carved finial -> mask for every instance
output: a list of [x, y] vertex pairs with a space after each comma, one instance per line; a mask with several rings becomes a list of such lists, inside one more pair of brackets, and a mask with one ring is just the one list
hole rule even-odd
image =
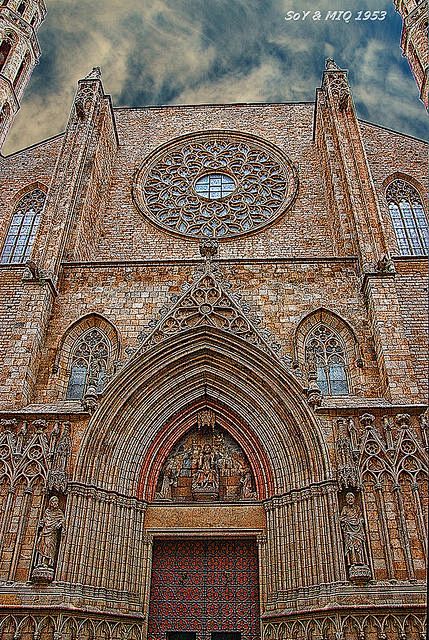
[[341, 70], [335, 62], [333, 58], [327, 58], [325, 62], [325, 69], [328, 70]]
[[204, 238], [200, 242], [199, 247], [200, 255], [207, 260], [214, 258], [218, 253], [219, 245], [217, 241], [213, 239]]
[[92, 414], [97, 408], [98, 404], [98, 396], [97, 391], [95, 386], [89, 385], [81, 401], [83, 408], [87, 411]]
[[401, 429], [405, 429], [409, 428], [410, 424], [410, 415], [406, 413], [402, 414], [397, 414], [395, 420], [396, 425]]
[[322, 405], [322, 394], [320, 389], [317, 383], [317, 369], [315, 361], [314, 362], [310, 362], [308, 374], [308, 387], [306, 391], [307, 395], [308, 402], [313, 409]]
[[368, 413], [364, 413], [360, 418], [360, 422], [362, 426], [366, 429], [372, 429], [374, 424], [375, 419], [374, 415]]
[[37, 433], [44, 433], [47, 427], [47, 423], [46, 420], [42, 419], [36, 419], [38, 420], [33, 421], [32, 425], [34, 429], [35, 429]]
[[83, 79], [88, 80], [97, 80], [101, 79], [102, 73], [100, 67], [94, 67], [90, 73]]
[[197, 415], [197, 423], [199, 429], [210, 427], [210, 428], [214, 429], [216, 420], [216, 415], [214, 411], [208, 408], [204, 408], [199, 411]]

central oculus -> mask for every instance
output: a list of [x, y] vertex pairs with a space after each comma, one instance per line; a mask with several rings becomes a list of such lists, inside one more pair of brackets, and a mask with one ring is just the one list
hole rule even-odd
[[291, 163], [278, 148], [254, 136], [224, 131], [215, 131], [187, 136], [165, 145], [151, 154], [136, 173], [133, 188], [134, 199], [139, 209], [153, 223], [168, 231], [188, 237], [226, 239], [258, 230], [273, 222], [291, 205], [297, 192], [298, 182], [296, 171]]
[[228, 175], [221, 173], [214, 173], [202, 176], [197, 179], [194, 185], [194, 189], [197, 195], [210, 200], [223, 198], [229, 196], [236, 188], [234, 180]]

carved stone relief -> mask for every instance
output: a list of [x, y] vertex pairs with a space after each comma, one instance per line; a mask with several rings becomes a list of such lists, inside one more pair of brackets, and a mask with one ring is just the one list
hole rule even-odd
[[257, 498], [253, 475], [248, 461], [243, 451], [228, 433], [217, 425], [200, 428], [197, 426], [187, 433], [175, 447], [166, 460], [159, 477], [155, 498], [159, 500], [176, 501], [253, 500]]
[[[356, 421], [352, 418], [339, 418], [336, 425], [337, 429], [336, 441], [337, 475], [342, 507], [340, 519], [344, 540], [344, 551], [350, 579], [363, 579], [362, 573], [370, 577], [367, 551], [375, 544], [384, 560], [382, 568], [379, 559], [376, 578], [394, 579], [405, 574], [412, 580], [423, 575], [427, 553], [427, 485], [423, 480], [428, 474], [428, 461], [425, 445], [427, 434], [427, 424], [425, 415], [412, 419], [409, 414], [386, 415], [377, 420], [373, 414], [365, 413]], [[367, 520], [367, 547], [365, 543], [365, 528], [362, 507], [365, 503]], [[400, 549], [400, 555], [392, 553], [392, 545]], [[376, 540], [372, 540], [371, 531], [376, 532]], [[409, 518], [416, 524], [410, 527]]]

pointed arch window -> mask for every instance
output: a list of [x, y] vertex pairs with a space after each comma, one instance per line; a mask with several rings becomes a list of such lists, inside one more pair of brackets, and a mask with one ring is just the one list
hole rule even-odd
[[5, 64], [11, 50], [13, 42], [11, 37], [6, 37], [1, 41], [0, 48], [0, 72], [1, 72]]
[[77, 342], [72, 353], [70, 369], [70, 376], [66, 395], [66, 399], [82, 399], [89, 386], [94, 386], [99, 393], [102, 390], [106, 382], [106, 378], [107, 368], [111, 350], [111, 346], [110, 342], [103, 332], [96, 328], [92, 328], [84, 333]]
[[41, 215], [45, 201], [46, 194], [39, 189], [35, 189], [21, 198], [16, 207], [5, 241], [1, 257], [1, 263], [24, 263], [29, 259], [34, 241], [40, 221]]
[[14, 79], [13, 86], [16, 88], [23, 78], [28, 69], [30, 62], [30, 56], [29, 52], [27, 52], [22, 60], [18, 70]]
[[428, 225], [426, 216], [419, 193], [412, 185], [401, 179], [397, 179], [390, 184], [386, 191], [386, 197], [395, 233], [399, 251], [401, 255], [427, 255], [429, 245], [428, 238]]
[[320, 323], [312, 329], [307, 338], [305, 346], [305, 353], [306, 361], [316, 366], [317, 374], [317, 383], [323, 395], [348, 395], [349, 389], [345, 348], [339, 336], [329, 327]]

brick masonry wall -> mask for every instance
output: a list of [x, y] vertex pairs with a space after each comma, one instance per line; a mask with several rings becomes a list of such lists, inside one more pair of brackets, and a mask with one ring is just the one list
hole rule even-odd
[[428, 303], [428, 284], [427, 263], [425, 259], [416, 261], [396, 261], [397, 274], [396, 283], [400, 305], [404, 321], [404, 328], [414, 360], [414, 368], [416, 375], [416, 380], [419, 386], [421, 402], [426, 403], [428, 396], [428, 381], [427, 377], [428, 347], [429, 342], [427, 309]]
[[237, 131], [258, 136], [278, 146], [293, 163], [297, 165], [300, 183], [298, 196], [292, 207], [263, 232], [222, 242], [221, 253], [222, 257], [256, 257], [277, 256], [332, 255], [334, 251], [320, 164], [312, 139], [313, 104], [287, 105], [260, 105], [227, 106], [169, 107], [146, 109], [114, 109], [120, 142], [120, 148], [105, 214], [105, 232], [93, 259], [151, 259], [173, 257], [194, 257], [198, 255], [197, 241], [176, 236], [158, 229], [138, 210], [132, 198], [131, 188], [135, 173], [147, 155], [159, 146], [175, 138], [189, 133], [220, 129]]
[[[294, 357], [294, 332], [303, 318], [317, 308], [324, 307], [344, 318], [356, 333], [362, 352], [365, 367], [358, 372], [359, 387], [353, 392], [374, 397], [380, 396], [380, 385], [376, 369], [374, 349], [362, 296], [358, 292], [358, 280], [353, 263], [325, 263], [307, 264], [280, 263], [272, 264], [221, 264], [224, 277], [232, 284], [232, 291], [241, 293], [244, 301], [281, 343], [285, 354]], [[56, 299], [40, 373], [36, 401], [51, 401], [60, 399], [65, 390], [65, 380], [59, 380], [57, 375], [51, 372], [61, 340], [67, 330], [75, 321], [89, 313], [100, 313], [116, 327], [121, 338], [121, 350], [138, 345], [137, 337], [151, 319], [157, 319], [162, 306], [168, 304], [172, 294], [180, 294], [182, 284], [192, 279], [195, 267], [176, 264], [160, 264], [87, 268], [74, 266], [66, 267], [60, 286], [61, 293]], [[350, 367], [355, 367], [355, 353], [350, 353], [349, 357]]]
[[425, 210], [429, 211], [427, 196], [428, 181], [427, 170], [427, 144], [423, 141], [370, 124], [361, 122], [361, 128], [367, 157], [378, 198], [382, 215], [383, 229], [388, 246], [392, 254], [397, 254], [397, 247], [394, 232], [385, 197], [386, 186], [393, 177], [400, 177], [404, 179], [411, 178], [421, 197]]
[[[0, 208], [1, 214], [0, 237], [0, 246], [2, 247], [6, 236], [16, 203], [26, 191], [39, 184], [49, 188], [51, 180], [62, 141], [62, 135], [56, 137], [29, 148], [6, 157], [0, 156]], [[38, 237], [36, 242], [41, 242], [42, 238]]]

